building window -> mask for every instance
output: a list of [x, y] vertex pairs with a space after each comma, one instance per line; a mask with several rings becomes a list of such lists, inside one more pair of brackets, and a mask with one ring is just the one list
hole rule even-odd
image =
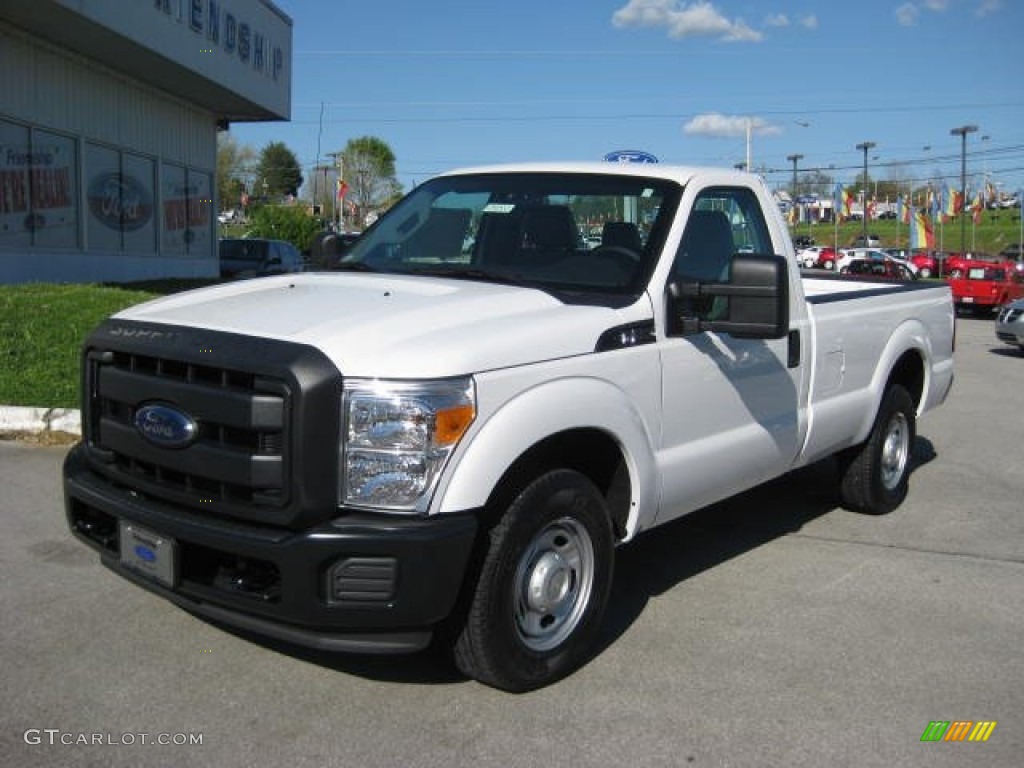
[[213, 253], [212, 202], [212, 175], [173, 164], [163, 163], [161, 173], [161, 180], [163, 215], [162, 222], [162, 250], [165, 255], [190, 255], [203, 257]]
[[0, 120], [0, 248], [19, 248], [35, 246], [58, 248], [75, 248], [79, 245], [77, 191], [77, 150], [75, 141], [69, 137]]
[[90, 249], [152, 255], [155, 251], [154, 194], [154, 163], [151, 159], [119, 151], [102, 145], [87, 143], [85, 154], [87, 207], [88, 205], [87, 234]]

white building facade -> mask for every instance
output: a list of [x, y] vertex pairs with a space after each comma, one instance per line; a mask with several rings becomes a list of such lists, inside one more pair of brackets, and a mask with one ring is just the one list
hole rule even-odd
[[126, 282], [161, 277], [205, 277], [218, 275], [216, 232], [216, 133], [233, 122], [290, 119], [292, 22], [268, 0], [4, 0], [0, 5], [0, 282]]

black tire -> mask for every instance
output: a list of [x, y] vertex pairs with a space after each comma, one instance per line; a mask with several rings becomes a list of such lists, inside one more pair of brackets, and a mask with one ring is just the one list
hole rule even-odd
[[906, 498], [916, 428], [914, 403], [906, 389], [899, 385], [891, 385], [884, 396], [868, 439], [861, 445], [840, 454], [840, 496], [843, 506], [851, 510], [876, 515], [888, 513], [897, 507]]
[[463, 673], [483, 683], [506, 691], [521, 692], [542, 687], [567, 675], [585, 660], [600, 626], [613, 578], [614, 542], [609, 513], [600, 492], [589, 479], [574, 470], [553, 470], [532, 481], [517, 495], [496, 525], [490, 530], [481, 569], [464, 624], [455, 641], [453, 651], [455, 664]]

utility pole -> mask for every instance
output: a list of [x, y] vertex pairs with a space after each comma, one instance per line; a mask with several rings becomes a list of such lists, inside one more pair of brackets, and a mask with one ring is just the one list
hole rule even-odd
[[974, 125], [966, 125], [951, 129], [950, 134], [961, 136], [961, 204], [959, 214], [961, 218], [961, 237], [960, 252], [962, 256], [966, 254], [966, 177], [966, 146], [967, 134], [978, 131], [978, 126]]
[[797, 167], [798, 161], [804, 157], [802, 154], [793, 154], [787, 156], [787, 160], [793, 163], [793, 170], [792, 193], [794, 205], [798, 196], [798, 174]]
[[863, 151], [864, 159], [863, 164], [862, 201], [863, 245], [866, 249], [868, 245], [868, 217], [867, 194], [868, 172], [868, 151], [876, 146], [875, 142], [866, 141], [856, 145], [856, 149]]

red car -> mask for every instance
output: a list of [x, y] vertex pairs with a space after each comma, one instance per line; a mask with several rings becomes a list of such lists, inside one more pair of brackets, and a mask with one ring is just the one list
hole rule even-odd
[[946, 273], [948, 269], [944, 264], [948, 255], [935, 251], [916, 251], [911, 254], [909, 259], [912, 264], [918, 268], [920, 277], [927, 278], [940, 275], [940, 266], [942, 275]]
[[996, 265], [975, 261], [973, 265], [967, 267], [963, 277], [953, 277], [948, 280], [956, 307], [976, 313], [993, 311], [1015, 299], [1024, 297], [1024, 273], [1000, 263]]
[[826, 246], [812, 246], [799, 251], [797, 256], [803, 267], [808, 268], [818, 268], [830, 270], [835, 269], [835, 265], [838, 260], [838, 254], [834, 248]]
[[976, 267], [1005, 269], [1012, 272], [1017, 265], [1015, 261], [984, 254], [974, 254], [965, 257], [958, 253], [950, 253], [943, 263], [942, 272], [943, 276], [954, 278], [961, 278], [971, 269]]
[[909, 281], [917, 280], [917, 275], [905, 264], [889, 259], [879, 260], [857, 258], [852, 260], [839, 271], [847, 276], [884, 280]]

